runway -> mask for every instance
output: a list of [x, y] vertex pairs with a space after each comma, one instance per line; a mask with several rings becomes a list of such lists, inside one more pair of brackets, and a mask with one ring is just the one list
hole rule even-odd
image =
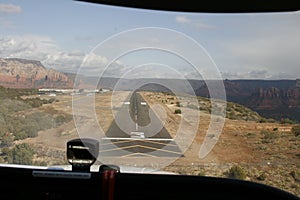
[[151, 109], [147, 103], [139, 93], [133, 93], [123, 104], [119, 111], [116, 115], [114, 120], [106, 133], [106, 137], [102, 138], [100, 145], [100, 156], [107, 156], [130, 157], [136, 156], [159, 157], [179, 157], [183, 155], [180, 149], [168, 132], [159, 118]]

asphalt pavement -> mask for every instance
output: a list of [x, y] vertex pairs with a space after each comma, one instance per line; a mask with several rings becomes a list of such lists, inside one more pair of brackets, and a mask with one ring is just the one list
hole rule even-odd
[[123, 102], [123, 105], [120, 109], [111, 125], [106, 133], [106, 137], [104, 137], [100, 143], [100, 156], [118, 156], [122, 157], [129, 156], [145, 156], [166, 157], [181, 156], [182, 154], [180, 149], [171, 136], [157, 115], [153, 112], [148, 104], [139, 93], [135, 92]]

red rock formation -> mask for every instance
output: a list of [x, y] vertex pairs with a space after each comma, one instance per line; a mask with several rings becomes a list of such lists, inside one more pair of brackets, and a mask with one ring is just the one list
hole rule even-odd
[[40, 88], [45, 87], [68, 88], [73, 88], [73, 81], [68, 78], [64, 73], [57, 71], [53, 69], [48, 69], [42, 65], [40, 61], [21, 59], [13, 58], [9, 58], [5, 59], [0, 57], [0, 85], [5, 87], [18, 88]]

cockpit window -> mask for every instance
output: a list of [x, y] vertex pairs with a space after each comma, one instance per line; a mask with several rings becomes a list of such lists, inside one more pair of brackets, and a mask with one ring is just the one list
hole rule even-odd
[[121, 169], [143, 173], [155, 171], [192, 175], [234, 178], [267, 184], [290, 192], [300, 197], [300, 123], [300, 72], [299, 63], [300, 41], [299, 12], [245, 13], [208, 13], [161, 11], [111, 6], [73, 1], [43, 1], [31, 0], [30, 2], [18, 1], [0, 1], [0, 163], [35, 166], [55, 166], [68, 167], [66, 147], [68, 141], [78, 138], [90, 138], [100, 142], [95, 165], [108, 164], [119, 165]]

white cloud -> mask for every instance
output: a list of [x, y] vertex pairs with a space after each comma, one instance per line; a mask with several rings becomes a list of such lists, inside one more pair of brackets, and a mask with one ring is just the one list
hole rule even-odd
[[74, 52], [67, 52], [61, 49], [57, 43], [49, 37], [34, 35], [23, 35], [21, 36], [16, 35], [12, 36], [0, 37], [0, 43], [1, 41], [0, 50], [0, 57], [10, 57], [37, 60], [41, 61], [46, 67], [50, 67], [58, 69], [65, 69], [70, 68], [69, 70], [75, 69], [79, 66], [82, 61], [84, 54], [80, 52], [72, 51]]
[[271, 76], [268, 71], [267, 69], [256, 69], [246, 72], [231, 72], [233, 71], [227, 72], [223, 72], [222, 75], [223, 79], [267, 79], [271, 78]]
[[108, 61], [106, 57], [100, 56], [94, 53], [91, 53], [87, 55], [83, 61], [84, 63], [84, 65], [91, 67], [106, 66], [104, 65], [108, 64]]
[[273, 74], [285, 72], [287, 74], [292, 73], [293, 75], [296, 71], [299, 77], [300, 73], [299, 66], [299, 60], [300, 44], [299, 40], [292, 40], [297, 38], [299, 36], [288, 38], [288, 36], [284, 38], [280, 37], [269, 37], [260, 39], [241, 41], [234, 44], [228, 49], [231, 54], [236, 58], [237, 64], [250, 67], [260, 65], [267, 66], [269, 73]]
[[192, 21], [185, 16], [176, 16], [175, 21], [176, 19], [176, 22], [184, 24], [188, 23], [192, 23], [190, 22]]
[[[24, 35], [22, 36], [12, 36], [0, 37], [0, 57], [20, 58], [36, 60], [41, 61], [43, 65], [49, 68], [53, 68], [62, 71], [71, 72], [75, 73], [80, 69], [84, 73], [90, 75], [97, 75], [104, 70], [105, 66], [108, 64], [108, 60], [106, 57], [92, 53], [87, 55], [82, 51], [78, 50], [68, 51], [62, 49], [55, 41], [48, 37], [33, 35]], [[125, 66], [119, 61], [117, 61], [110, 66], [106, 72], [107, 74], [111, 74], [122, 75]]]
[[0, 4], [0, 14], [7, 14], [16, 13], [20, 13], [22, 10], [23, 9], [19, 6], [11, 4]]
[[59, 51], [55, 51], [46, 55], [46, 57], [43, 61], [42, 59], [42, 63], [48, 67], [54, 68], [61, 71], [74, 72], [78, 69], [84, 57], [84, 54], [76, 52], [69, 52]]
[[269, 80], [282, 79], [293, 79], [298, 78], [294, 76], [294, 75], [283, 72], [273, 72], [264, 68], [266, 69], [256, 69], [246, 72], [231, 72], [233, 71], [227, 72], [223, 72], [222, 75], [223, 79], [265, 79]]
[[183, 25], [188, 25], [194, 28], [201, 29], [210, 29], [215, 28], [214, 26], [207, 24], [203, 23], [202, 21], [198, 19], [196, 20], [197, 19], [192, 19], [185, 16], [176, 16], [175, 19], [176, 22]]
[[[273, 24], [264, 22], [254, 24], [248, 23], [247, 26], [243, 25], [236, 27], [235, 32], [231, 34], [235, 37], [232, 37], [218, 41], [218, 52], [212, 55], [216, 61], [222, 68], [221, 70], [229, 73], [227, 78], [233, 77], [246, 78], [256, 77], [257, 78], [281, 79], [286, 78], [300, 78], [300, 72], [299, 62], [300, 42], [299, 38], [300, 32], [300, 27], [293, 20], [294, 18], [289, 19], [286, 16], [282, 23], [279, 19], [277, 23], [273, 22]], [[232, 73], [234, 72], [240, 72], [238, 73]]]
[[47, 37], [42, 36], [30, 35], [26, 35], [22, 36], [10, 36], [2, 37], [0, 36], [1, 45], [0, 46], [0, 56], [3, 57], [17, 57], [35, 59], [40, 60], [44, 60], [48, 54], [52, 52], [57, 51], [57, 47], [54, 41]]
[[6, 19], [6, 16], [10, 14], [19, 13], [22, 11], [21, 7], [16, 5], [10, 4], [1, 4], [0, 2], [0, 29], [3, 28], [9, 28], [14, 27], [13, 22], [9, 21], [11, 20]]

